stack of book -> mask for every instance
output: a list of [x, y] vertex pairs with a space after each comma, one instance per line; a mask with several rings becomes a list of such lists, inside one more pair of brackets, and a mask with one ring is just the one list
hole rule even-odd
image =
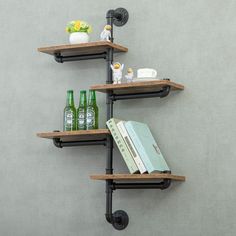
[[131, 174], [132, 173], [150, 173], [171, 172], [156, 142], [151, 133], [150, 129], [146, 124], [138, 122], [132, 121], [125, 121], [112, 118], [106, 122], [107, 126], [110, 131], [125, 162]]

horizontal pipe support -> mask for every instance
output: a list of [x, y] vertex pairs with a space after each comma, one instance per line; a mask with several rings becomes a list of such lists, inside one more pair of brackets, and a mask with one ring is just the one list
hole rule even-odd
[[100, 145], [102, 145], [106, 146], [107, 142], [107, 140], [106, 139], [102, 140], [94, 140], [78, 141], [70, 141], [66, 142], [62, 141], [58, 138], [54, 138], [53, 141], [54, 145], [59, 148], [65, 147], [82, 146]]
[[61, 53], [55, 53], [54, 56], [55, 60], [59, 63], [67, 62], [72, 61], [90, 60], [93, 59], [105, 59], [107, 58], [107, 54], [106, 52], [102, 52], [102, 53], [91, 54], [77, 55], [66, 56], [62, 56]]
[[111, 101], [124, 100], [129, 99], [146, 98], [158, 97], [162, 98], [167, 96], [169, 94], [170, 90], [170, 86], [165, 86], [159, 91], [152, 92], [140, 93], [122, 94], [113, 94], [109, 95]]
[[112, 190], [121, 189], [161, 189], [161, 190], [165, 189], [169, 187], [171, 183], [171, 180], [169, 179], [165, 179], [160, 182], [156, 183], [135, 183], [137, 182], [131, 183], [121, 183], [113, 182], [113, 184], [111, 186]]

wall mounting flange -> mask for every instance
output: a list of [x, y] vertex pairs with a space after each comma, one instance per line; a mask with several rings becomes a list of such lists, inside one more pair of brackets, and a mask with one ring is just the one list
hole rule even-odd
[[112, 224], [114, 228], [118, 230], [122, 230], [126, 228], [129, 222], [129, 218], [126, 212], [122, 210], [118, 210], [114, 212], [112, 218], [113, 216]]
[[106, 17], [109, 18], [113, 18], [113, 22], [116, 26], [120, 27], [126, 24], [129, 18], [129, 14], [127, 10], [124, 8], [118, 8], [114, 10], [109, 10], [107, 13]]

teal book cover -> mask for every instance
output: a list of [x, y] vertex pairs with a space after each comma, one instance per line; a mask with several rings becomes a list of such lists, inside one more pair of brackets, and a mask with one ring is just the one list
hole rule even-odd
[[125, 124], [126, 129], [135, 146], [143, 161], [147, 169], [148, 173], [153, 173], [157, 172], [170, 171], [170, 170], [157, 144], [151, 133], [151, 132], [149, 128], [146, 124], [138, 122], [132, 121], [126, 121]]

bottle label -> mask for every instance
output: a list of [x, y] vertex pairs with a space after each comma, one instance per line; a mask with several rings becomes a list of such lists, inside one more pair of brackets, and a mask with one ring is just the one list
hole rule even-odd
[[78, 116], [78, 127], [82, 129], [85, 129], [85, 127], [86, 121], [85, 123], [86, 119], [86, 114], [84, 110], [85, 109], [79, 109]]
[[74, 115], [72, 111], [66, 111], [65, 114], [65, 124], [66, 128], [70, 128], [73, 127], [73, 126], [75, 119]]
[[88, 109], [87, 112], [87, 128], [95, 128], [95, 114], [94, 110], [90, 109]]

